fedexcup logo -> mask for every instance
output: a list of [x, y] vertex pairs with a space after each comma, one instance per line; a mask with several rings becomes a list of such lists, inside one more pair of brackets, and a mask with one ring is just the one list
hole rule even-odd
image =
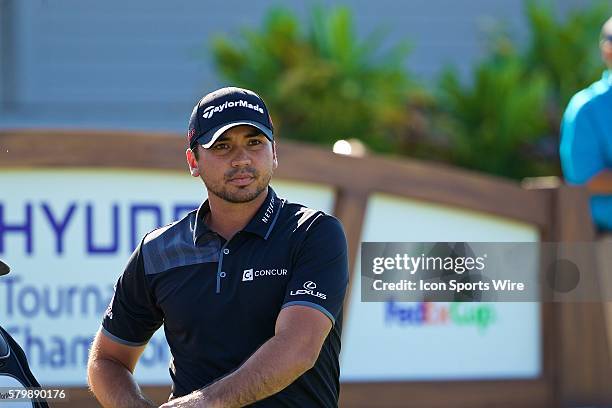
[[290, 295], [294, 296], [301, 295], [309, 295], [320, 298], [321, 299], [326, 299], [326, 294], [314, 290], [317, 288], [317, 284], [312, 281], [306, 281], [303, 285], [304, 289], [300, 289], [293, 291], [290, 292]]
[[215, 105], [205, 108], [202, 115], [203, 118], [209, 119], [213, 116], [215, 112], [221, 112], [224, 110], [232, 108], [241, 107], [248, 108], [256, 111], [264, 115], [264, 109], [258, 105], [253, 105], [244, 100], [239, 100], [237, 101], [227, 101], [221, 105], [215, 106]]
[[243, 271], [243, 276], [242, 281], [252, 281], [253, 279], [253, 270], [252, 268]]

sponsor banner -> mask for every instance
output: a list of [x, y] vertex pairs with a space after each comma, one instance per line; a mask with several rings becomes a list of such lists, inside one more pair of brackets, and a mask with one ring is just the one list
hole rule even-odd
[[[197, 207], [205, 198], [205, 190], [201, 181], [179, 172], [80, 169], [76, 170], [36, 169], [32, 170], [5, 170], [0, 173], [0, 184], [4, 193], [0, 197], [0, 257], [11, 266], [11, 274], [0, 277], [0, 322], [20, 344], [26, 353], [33, 372], [43, 385], [81, 386], [86, 384], [86, 362], [90, 345], [113, 295], [113, 288], [131, 253], [146, 232], [174, 221]], [[140, 384], [169, 384], [168, 368], [171, 355], [162, 330], [158, 330], [149, 343], [136, 368], [135, 375]], [[333, 208], [333, 191], [322, 187], [277, 181], [272, 184], [279, 196], [329, 211]], [[268, 279], [274, 274], [287, 274], [286, 269], [253, 271], [254, 279]]]
[[[341, 357], [341, 381], [409, 381], [499, 379], [532, 379], [540, 376], [542, 367], [541, 334], [541, 312], [539, 303], [523, 302], [429, 302], [422, 297], [413, 302], [405, 302], [400, 291], [392, 291], [376, 302], [361, 301], [367, 279], [359, 279], [362, 273], [380, 279], [388, 274], [408, 272], [398, 268], [396, 255], [400, 254], [400, 267], [404, 267], [404, 247], [391, 244], [387, 251], [359, 254], [349, 299], [347, 303], [349, 312], [345, 319]], [[522, 242], [533, 243], [539, 240], [537, 229], [529, 225], [472, 211], [381, 194], [376, 194], [369, 199], [361, 241], [384, 243], [427, 242]], [[429, 252], [416, 251], [407, 254], [418, 257]], [[462, 267], [454, 261], [453, 266]]]
[[539, 304], [524, 302], [519, 303], [451, 302], [401, 302], [390, 300], [386, 302], [361, 303], [358, 309], [361, 327], [356, 327], [350, 316], [345, 335], [349, 339], [343, 344], [341, 377], [343, 381], [405, 381], [503, 379], [532, 379], [540, 375], [541, 363]]

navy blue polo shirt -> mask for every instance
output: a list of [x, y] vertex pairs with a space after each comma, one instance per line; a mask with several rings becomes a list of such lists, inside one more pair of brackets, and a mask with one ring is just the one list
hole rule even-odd
[[205, 386], [235, 370], [274, 334], [276, 320], [281, 308], [293, 305], [302, 305], [321, 311], [332, 321], [333, 325], [314, 366], [282, 391], [253, 405], [259, 407], [336, 407], [339, 394], [339, 360], [343, 302], [348, 281], [347, 244], [342, 226], [336, 218], [315, 210], [280, 199], [270, 187], [267, 198], [251, 221], [228, 241], [207, 227], [203, 217], [210, 209], [207, 201], [181, 220], [148, 233], [132, 255], [125, 270], [117, 282], [114, 296], [102, 322], [102, 332], [119, 343], [135, 346], [145, 344], [162, 324], [172, 355], [170, 374], [173, 382], [172, 393], [178, 398]]

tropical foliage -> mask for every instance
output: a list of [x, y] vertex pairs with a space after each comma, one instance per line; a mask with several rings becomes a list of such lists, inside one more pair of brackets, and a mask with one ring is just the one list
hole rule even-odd
[[452, 67], [445, 70], [437, 82], [428, 88], [421, 87], [406, 67], [409, 48], [405, 43], [388, 45], [383, 31], [379, 30], [364, 38], [357, 35], [350, 10], [344, 7], [327, 10], [315, 7], [305, 24], [286, 8], [271, 8], [259, 29], [245, 29], [238, 38], [216, 37], [212, 44], [214, 61], [220, 75], [230, 83], [257, 90], [270, 105], [277, 132], [284, 138], [329, 145], [340, 139], [357, 138], [374, 151], [442, 161], [497, 175], [514, 178], [559, 173], [558, 156], [559, 124], [564, 107], [573, 94], [598, 78], [603, 68], [597, 46], [600, 27], [612, 11], [611, 5], [604, 0], [589, 8], [578, 8], [561, 19], [557, 17], [553, 1], [525, 0], [528, 40], [520, 47], [510, 33], [499, 30], [491, 36], [488, 55], [475, 65], [469, 78], [462, 80]]
[[319, 8], [314, 9], [304, 30], [295, 15], [285, 8], [274, 8], [268, 13], [260, 30], [245, 30], [237, 42], [218, 36], [213, 43], [213, 53], [219, 72], [232, 83], [258, 90], [270, 106], [277, 129], [282, 137], [317, 143], [330, 144], [339, 139], [357, 138], [373, 149], [379, 151], [391, 151], [398, 134], [408, 121], [405, 110], [409, 97], [411, 84], [403, 62], [409, 51], [405, 44], [398, 44], [384, 53], [380, 51], [384, 37], [379, 31], [360, 41], [355, 32], [350, 11], [346, 8], [337, 8], [330, 11]]

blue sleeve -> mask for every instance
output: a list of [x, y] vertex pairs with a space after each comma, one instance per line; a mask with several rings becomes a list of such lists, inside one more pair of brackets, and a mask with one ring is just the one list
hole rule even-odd
[[146, 344], [154, 333], [163, 324], [163, 315], [161, 311], [156, 305], [147, 283], [142, 258], [142, 242], [132, 254], [124, 271], [116, 283], [114, 295], [104, 315], [102, 323], [102, 332], [115, 341], [126, 345], [137, 346]]
[[570, 184], [583, 184], [606, 167], [599, 135], [595, 128], [583, 95], [579, 93], [569, 103], [563, 117], [561, 129], [560, 157], [564, 177]]
[[301, 305], [314, 308], [325, 314], [334, 323], [341, 313], [348, 282], [348, 254], [346, 238], [342, 227], [339, 221], [332, 216], [322, 215], [308, 229], [307, 234], [297, 254], [292, 270], [292, 275], [288, 284], [282, 308], [293, 305]]

